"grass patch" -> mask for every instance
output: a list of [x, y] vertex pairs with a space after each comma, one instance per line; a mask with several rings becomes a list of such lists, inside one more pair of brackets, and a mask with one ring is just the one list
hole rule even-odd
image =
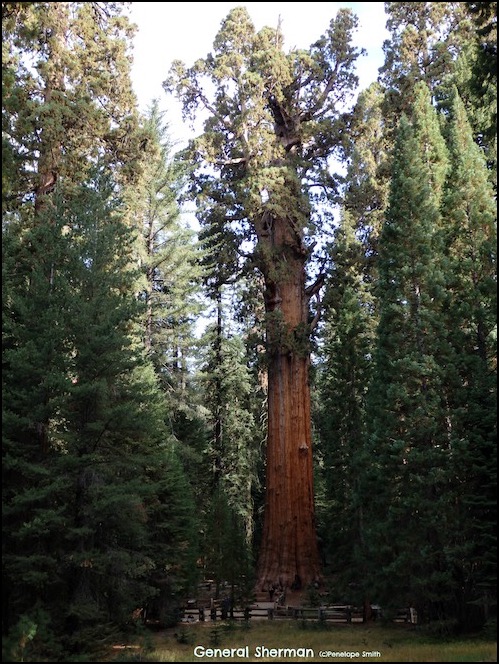
[[[130, 653], [130, 659], [126, 660], [121, 657], [119, 661], [170, 662], [242, 661], [247, 662], [309, 661], [416, 662], [497, 662], [497, 641], [480, 636], [440, 640], [432, 638], [413, 627], [404, 626], [362, 625], [324, 625], [310, 621], [276, 621], [256, 621], [248, 626], [240, 623], [199, 623], [155, 633], [149, 651]], [[217, 649], [215, 656], [199, 656], [204, 649]], [[244, 652], [228, 654], [220, 651], [247, 648]], [[304, 657], [304, 649], [311, 649], [313, 656]], [[338, 653], [351, 653], [342, 656]]]

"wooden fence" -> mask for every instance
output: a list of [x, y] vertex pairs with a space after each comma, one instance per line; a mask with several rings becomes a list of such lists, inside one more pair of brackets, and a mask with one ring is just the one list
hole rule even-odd
[[[232, 609], [215, 604], [211, 608], [189, 606], [183, 609], [182, 622], [211, 621], [234, 619], [232, 620], [256, 620], [260, 619], [277, 620], [283, 619], [292, 620], [313, 620], [328, 623], [364, 623], [363, 609], [347, 605], [333, 605], [316, 607], [304, 606], [280, 606], [270, 602], [261, 602], [242, 608], [236, 608]], [[394, 622], [415, 623], [416, 619], [413, 609], [400, 609]]]

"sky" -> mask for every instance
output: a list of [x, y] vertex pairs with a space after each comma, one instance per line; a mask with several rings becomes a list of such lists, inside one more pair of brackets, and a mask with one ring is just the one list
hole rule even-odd
[[222, 22], [233, 7], [246, 6], [257, 31], [265, 26], [277, 27], [280, 18], [285, 40], [284, 50], [308, 47], [323, 35], [339, 8], [350, 7], [359, 18], [359, 26], [354, 39], [355, 46], [365, 48], [369, 55], [358, 57], [357, 70], [361, 89], [366, 87], [377, 78], [379, 68], [383, 62], [382, 43], [388, 36], [385, 26], [384, 2], [158, 2], [131, 2], [130, 18], [139, 28], [134, 40], [132, 78], [141, 111], [145, 111], [154, 99], [158, 99], [160, 108], [166, 112], [165, 119], [169, 126], [170, 138], [181, 147], [194, 134], [182, 119], [180, 103], [163, 91], [162, 83], [167, 77], [173, 60], [181, 60], [189, 67], [199, 58], [204, 58], [212, 49], [213, 42]]

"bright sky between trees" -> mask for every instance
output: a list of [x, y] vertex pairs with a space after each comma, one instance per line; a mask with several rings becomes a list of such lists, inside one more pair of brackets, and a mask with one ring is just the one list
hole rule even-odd
[[358, 58], [357, 67], [361, 90], [377, 79], [379, 67], [383, 64], [382, 43], [388, 36], [385, 26], [384, 2], [144, 2], [132, 2], [130, 18], [139, 27], [134, 42], [132, 77], [141, 112], [145, 111], [154, 98], [158, 99], [160, 107], [165, 112], [172, 140], [184, 144], [192, 135], [188, 125], [182, 120], [180, 103], [163, 91], [162, 84], [168, 74], [172, 62], [177, 59], [190, 66], [199, 58], [203, 58], [212, 50], [213, 42], [222, 22], [233, 7], [246, 6], [257, 30], [265, 26], [277, 27], [280, 18], [287, 51], [294, 47], [307, 48], [324, 34], [331, 20], [342, 7], [350, 7], [359, 18], [359, 27], [355, 35], [355, 44], [367, 50], [367, 55]]

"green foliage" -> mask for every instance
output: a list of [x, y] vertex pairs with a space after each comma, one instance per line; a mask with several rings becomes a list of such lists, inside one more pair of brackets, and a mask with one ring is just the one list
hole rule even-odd
[[103, 159], [121, 180], [135, 179], [138, 169], [139, 146], [142, 138], [137, 131], [137, 120], [130, 78], [129, 43], [133, 30], [117, 4], [109, 4], [104, 12], [83, 1], [69, 4], [32, 2], [2, 16], [4, 32], [3, 59], [9, 73], [5, 81], [5, 94], [2, 98], [4, 139], [8, 147], [8, 162], [16, 169], [7, 191], [9, 208], [16, 208], [40, 185], [39, 178], [50, 164], [56, 178], [77, 181], [84, 179], [97, 158]]
[[[231, 10], [216, 37], [213, 52], [190, 68], [175, 62], [165, 87], [181, 97], [186, 115], [194, 115], [203, 103], [211, 110], [202, 134], [177, 161], [156, 103], [139, 123], [129, 77], [129, 40], [133, 32], [117, 3], [3, 3], [2, 295], [3, 309], [3, 596], [5, 661], [98, 661], [109, 643], [124, 632], [137, 632], [131, 617], [138, 607], [165, 625], [174, 625], [182, 598], [196, 587], [199, 557], [235, 602], [249, 600], [253, 584], [251, 549], [259, 497], [265, 363], [261, 362], [265, 326], [269, 353], [311, 354], [310, 327], [305, 306], [302, 321], [289, 323], [273, 296], [286, 287], [303, 287], [316, 221], [325, 225], [340, 180], [330, 170], [330, 156], [349, 155], [343, 217], [328, 252], [331, 262], [318, 355], [317, 432], [319, 436], [322, 534], [327, 559], [336, 572], [334, 592], [382, 603], [386, 616], [410, 602], [437, 637], [494, 622], [496, 524], [496, 214], [493, 188], [496, 132], [495, 3], [387, 3], [389, 39], [379, 82], [360, 95], [352, 117], [343, 111], [357, 81], [353, 69], [359, 51], [350, 44], [357, 19], [342, 9], [310, 49], [284, 52], [281, 28], [256, 31], [245, 8]], [[201, 280], [221, 316], [200, 352], [205, 374], [190, 382], [193, 329]], [[191, 160], [190, 192], [197, 200], [203, 251], [177, 217], [188, 170], [185, 159]], [[231, 331], [221, 313], [230, 296], [240, 301], [235, 319]], [[211, 635], [212, 645], [220, 643], [220, 629]]]
[[[130, 79], [129, 40], [133, 32], [119, 5], [33, 3], [15, 8], [14, 2], [3, 15], [5, 77], [3, 111], [6, 158], [3, 237], [4, 359], [3, 495], [5, 514], [3, 545], [6, 630], [10, 631], [21, 617], [31, 615], [31, 606], [40, 606], [45, 618], [32, 642], [32, 656], [77, 659], [100, 657], [93, 651], [131, 626], [131, 613], [154, 599], [159, 614], [173, 615], [181, 594], [195, 582], [195, 512], [191, 491], [165, 422], [168, 417], [160, 385], [142, 345], [144, 308], [138, 299], [141, 252], [133, 198], [126, 186], [132, 181], [143, 202], [147, 192], [159, 199], [165, 190], [165, 219], [151, 220], [158, 242], [150, 249], [158, 254], [174, 204], [168, 183], [177, 182], [178, 172], [165, 164], [166, 148], [159, 147], [160, 119], [155, 115], [139, 129]], [[161, 270], [168, 274], [165, 261], [175, 264], [171, 253], [160, 257]], [[146, 169], [140, 152], [148, 143], [151, 159]]]
[[49, 614], [39, 603], [32, 605], [26, 613], [20, 616], [17, 622], [2, 641], [2, 661], [33, 661], [39, 658], [59, 658], [63, 656], [63, 648], [61, 644], [60, 636], [54, 633]]
[[[474, 557], [483, 542], [492, 540], [488, 489], [497, 477], [489, 464], [493, 424], [483, 411], [479, 430], [475, 416], [483, 403], [489, 413], [496, 398], [488, 379], [496, 356], [486, 341], [495, 325], [489, 315], [495, 308], [495, 297], [486, 285], [494, 282], [495, 266], [490, 242], [495, 241], [495, 223], [484, 159], [473, 139], [463, 106], [456, 93], [444, 142], [424, 84], [416, 84], [410, 122], [402, 116], [394, 152], [390, 200], [379, 244], [379, 280], [377, 287], [380, 314], [374, 376], [367, 404], [368, 437], [360, 457], [359, 495], [361, 503], [359, 549], [360, 561], [368, 567], [367, 584], [362, 584], [366, 596], [376, 598], [387, 612], [405, 603], [417, 606], [419, 621], [450, 625], [461, 630], [480, 623], [485, 615], [471, 606], [480, 597]], [[483, 547], [481, 569], [486, 587], [496, 576]], [[482, 505], [480, 515], [468, 522], [469, 505]], [[474, 485], [472, 467], [480, 467], [481, 486]], [[477, 181], [470, 186], [469, 173], [474, 173]], [[467, 379], [465, 366], [474, 368]], [[465, 342], [468, 333], [474, 338], [472, 343]], [[464, 414], [473, 412], [473, 422]], [[383, 513], [383, 522], [375, 517]]]
[[222, 642], [223, 629], [221, 626], [217, 626], [210, 630], [209, 642], [212, 647], [219, 647]]
[[375, 263], [377, 242], [388, 201], [390, 170], [389, 166], [391, 143], [384, 116], [384, 105], [386, 101], [382, 86], [378, 83], [374, 83], [359, 94], [353, 113], [350, 136], [350, 144], [347, 148], [347, 153], [350, 157], [346, 180], [344, 203], [346, 209], [352, 215], [359, 237], [366, 245], [365, 252], [371, 263]]
[[129, 201], [140, 235], [139, 257], [144, 276], [141, 286], [145, 303], [144, 340], [157, 372], [171, 396], [171, 410], [175, 408], [179, 399], [184, 399], [187, 380], [187, 365], [194, 351], [194, 322], [200, 310], [199, 302], [200, 272], [198, 265], [201, 257], [193, 232], [180, 221], [180, 202], [189, 169], [184, 162], [173, 158], [173, 149], [163, 115], [159, 110], [157, 101], [154, 100], [143, 123], [146, 147], [139, 186], [130, 191]]
[[[327, 194], [334, 191], [337, 183], [327, 166], [328, 157], [338, 150], [344, 134], [345, 116], [339, 109], [352, 93], [357, 81], [353, 68], [360, 51], [351, 45], [351, 37], [358, 23], [350, 10], [340, 10], [323, 36], [307, 51], [284, 53], [281, 29], [264, 28], [257, 34], [245, 8], [236, 8], [230, 12], [215, 39], [213, 52], [189, 68], [181, 62], [175, 61], [163, 87], [182, 101], [185, 115], [193, 118], [203, 104], [210, 111], [203, 134], [192, 143], [187, 153], [203, 171], [193, 192], [207, 214], [202, 212], [202, 220], [216, 223], [218, 237], [224, 240], [225, 251], [229, 260], [237, 244], [249, 239], [253, 245], [258, 240], [257, 251], [252, 252], [251, 257], [264, 276], [268, 286], [292, 281], [301, 271], [309, 253], [304, 241], [304, 230], [312, 231], [310, 203], [327, 203], [327, 195], [312, 201], [308, 185], [322, 183]], [[214, 100], [211, 104], [208, 90], [214, 86]], [[205, 163], [211, 166], [210, 174], [206, 176]], [[274, 230], [264, 220], [273, 220]], [[241, 265], [240, 257], [233, 264]]]
[[470, 42], [469, 48], [463, 55], [460, 69], [454, 81], [458, 88], [460, 96], [465, 104], [475, 140], [480, 144], [491, 167], [491, 176], [497, 169], [497, 2], [465, 2], [475, 29], [472, 33], [474, 38]]
[[312, 348], [309, 327], [305, 322], [301, 322], [294, 327], [290, 327], [286, 322], [281, 310], [277, 309], [266, 314], [266, 326], [269, 331], [267, 342], [267, 349], [269, 358], [278, 353], [283, 354], [294, 355], [305, 358], [309, 356]]
[[205, 393], [205, 405], [209, 412], [209, 422], [211, 426], [211, 436], [204, 452], [205, 458], [209, 465], [205, 466], [210, 484], [206, 489], [211, 495], [220, 489], [224, 492], [231, 507], [244, 524], [245, 539], [251, 546], [254, 528], [253, 497], [258, 481], [256, 474], [261, 435], [254, 413], [253, 398], [254, 380], [247, 365], [246, 353], [241, 336], [224, 333], [221, 296], [218, 303], [218, 323], [213, 327], [208, 329], [204, 336], [200, 379]]
[[[402, 116], [394, 155], [390, 202], [380, 240], [378, 297], [381, 316], [377, 332], [376, 367], [369, 400], [367, 421], [371, 423], [361, 493], [365, 505], [362, 544], [371, 572], [368, 586], [382, 605], [416, 605], [421, 620], [438, 617], [441, 605], [450, 602], [452, 582], [445, 553], [451, 527], [442, 528], [442, 515], [451, 515], [452, 495], [449, 491], [446, 469], [450, 458], [446, 425], [445, 389], [443, 383], [443, 370], [447, 357], [442, 306], [443, 267], [440, 238], [441, 221], [439, 208], [446, 163], [437, 121], [422, 87], [416, 91], [412, 125]], [[376, 513], [385, 515], [383, 524], [373, 517]]]
[[409, 114], [414, 101], [415, 84], [419, 81], [425, 82], [433, 94], [453, 71], [456, 57], [469, 38], [465, 3], [453, 2], [434, 3], [430, 2], [413, 3], [409, 2], [390, 2], [385, 4], [388, 16], [387, 27], [392, 37], [384, 43], [385, 62], [380, 71], [380, 79], [387, 91], [386, 107], [390, 114], [395, 113], [395, 122], [392, 126], [395, 130], [397, 121], [402, 113]]
[[[16, 260], [33, 271], [28, 290], [19, 275], [8, 280], [8, 330], [5, 352], [4, 500], [6, 519], [4, 526], [4, 554], [8, 609], [12, 617], [23, 614], [37, 598], [50, 616], [51, 627], [57, 634], [66, 634], [61, 644], [68, 653], [88, 652], [99, 630], [99, 644], [128, 623], [133, 610], [155, 594], [156, 580], [174, 569], [174, 584], [184, 587], [195, 565], [193, 549], [185, 545], [191, 541], [194, 510], [181, 468], [168, 452], [162, 400], [153, 368], [146, 362], [137, 334], [140, 311], [133, 293], [136, 272], [130, 268], [134, 238], [121, 213], [110, 180], [97, 171], [92, 181], [55, 196], [51, 210], [58, 225], [37, 225], [15, 245], [8, 243], [7, 265]], [[23, 252], [34, 234], [37, 238], [35, 255]], [[27, 372], [20, 387], [17, 380]], [[11, 226], [8, 235], [18, 230]], [[173, 589], [172, 598], [181, 590]]]
[[9, 638], [16, 644], [12, 649], [9, 648], [9, 643], [5, 649], [6, 653], [10, 650], [10, 657], [2, 657], [3, 661], [19, 661], [23, 662], [25, 659], [25, 651], [29, 644], [34, 638], [38, 630], [38, 626], [32, 619], [25, 615], [22, 615]]
[[187, 630], [183, 627], [182, 626], [178, 633], [175, 634], [176, 641], [181, 644], [189, 644], [193, 641], [190, 635]]
[[[447, 183], [444, 212], [446, 223], [446, 254], [448, 265], [447, 307], [449, 340], [452, 356], [452, 373], [448, 376], [449, 398], [452, 410], [452, 436], [457, 453], [454, 458], [454, 472], [460, 479], [459, 535], [455, 547], [464, 549], [459, 575], [465, 582], [461, 602], [469, 607], [470, 614], [480, 605], [486, 617], [488, 599], [497, 579], [496, 562], [490, 555], [490, 548], [496, 540], [494, 499], [497, 479], [496, 422], [497, 387], [496, 378], [497, 365], [496, 328], [497, 297], [496, 280], [497, 273], [496, 254], [497, 233], [495, 196], [489, 180], [484, 153], [474, 140], [463, 102], [455, 89], [451, 98], [447, 130], [451, 167]], [[459, 620], [460, 624], [470, 619], [463, 607]]]
[[[313, 213], [319, 214], [319, 203], [329, 206], [339, 179], [329, 168], [331, 158], [341, 151], [347, 121], [345, 107], [358, 81], [353, 69], [360, 50], [352, 46], [352, 36], [358, 22], [350, 10], [340, 10], [323, 35], [307, 50], [284, 51], [281, 30], [266, 27], [256, 33], [246, 8], [240, 7], [231, 10], [215, 38], [212, 53], [190, 66], [174, 61], [164, 87], [167, 92], [175, 94], [182, 103], [185, 116], [193, 119], [203, 107], [208, 111], [202, 134], [192, 141], [186, 153], [195, 164], [200, 177], [193, 193], [201, 208], [200, 219], [207, 228], [205, 236], [211, 250], [224, 240], [218, 252], [220, 260], [209, 256], [216, 269], [209, 273], [208, 282], [220, 307], [221, 286], [240, 275], [241, 271], [258, 269], [264, 281], [266, 343], [269, 366], [280, 361], [284, 353], [306, 360], [310, 354], [309, 296], [306, 291], [307, 263], [312, 251]], [[219, 428], [225, 403], [219, 399], [215, 406], [215, 439], [218, 455], [222, 440]], [[299, 426], [308, 433], [310, 426], [309, 408], [305, 407], [297, 416], [304, 421]], [[269, 390], [278, 390], [274, 378], [279, 372], [270, 370]], [[312, 488], [304, 482], [300, 488], [305, 500]], [[284, 426], [285, 418], [275, 417], [276, 427]], [[304, 391], [304, 399], [308, 399], [308, 388], [304, 385], [296, 388]], [[304, 536], [298, 524], [295, 537]], [[304, 537], [313, 549], [312, 538]], [[310, 195], [312, 187], [321, 194]], [[269, 445], [269, 455], [273, 454], [273, 446]]]
[[203, 548], [206, 557], [205, 562], [207, 569], [215, 581], [218, 595], [223, 585], [225, 596], [230, 602], [232, 606], [248, 604], [253, 588], [253, 565], [250, 546], [247, 540], [244, 521], [230, 504], [228, 498], [221, 488], [217, 488], [213, 494], [206, 518]]
[[[333, 265], [327, 283], [324, 299], [325, 314], [320, 343], [321, 359], [317, 369], [318, 398], [316, 408], [316, 418], [321, 458], [320, 474], [324, 483], [324, 505], [320, 513], [320, 531], [323, 542], [324, 555], [328, 564], [335, 572], [338, 585], [344, 572], [350, 581], [350, 568], [354, 559], [355, 546], [358, 545], [360, 512], [357, 495], [358, 485], [358, 455], [365, 443], [366, 429], [366, 395], [372, 372], [372, 355], [374, 339], [373, 298], [366, 247], [357, 237], [350, 213], [345, 212], [335, 236], [335, 242], [331, 249]], [[333, 520], [336, 528], [329, 528]]]

